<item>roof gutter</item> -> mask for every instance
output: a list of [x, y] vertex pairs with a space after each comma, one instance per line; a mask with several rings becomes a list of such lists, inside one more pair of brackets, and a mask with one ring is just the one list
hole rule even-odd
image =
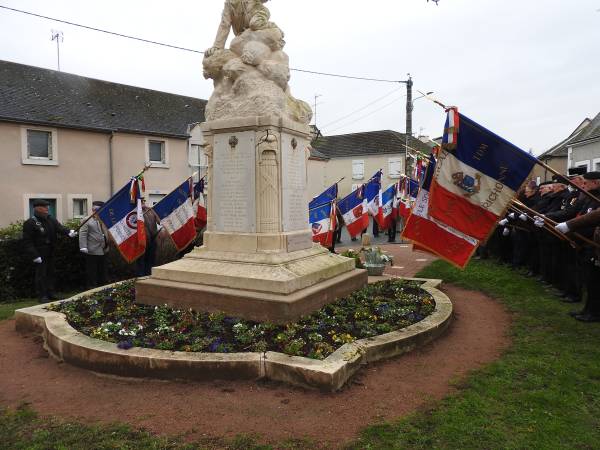
[[187, 140], [189, 136], [185, 134], [166, 133], [154, 131], [138, 130], [119, 128], [113, 129], [93, 127], [89, 127], [78, 125], [68, 124], [64, 124], [48, 121], [44, 121], [0, 116], [0, 121], [11, 123], [23, 124], [27, 124], [50, 127], [70, 129], [103, 133], [107, 134], [117, 132], [136, 134], [151, 136], [164, 137]]

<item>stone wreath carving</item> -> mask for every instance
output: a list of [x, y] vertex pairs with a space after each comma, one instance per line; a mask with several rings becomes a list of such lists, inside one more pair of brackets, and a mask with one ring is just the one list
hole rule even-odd
[[[205, 53], [203, 63], [204, 78], [214, 81], [214, 91], [206, 107], [205, 115], [207, 120], [264, 115], [274, 115], [291, 119], [304, 124], [309, 124], [313, 113], [307, 102], [293, 98], [288, 83], [290, 78], [289, 57], [283, 50], [285, 44], [283, 31], [274, 23], [270, 21], [270, 11], [263, 5], [269, 0], [226, 0], [221, 21], [214, 44]], [[232, 29], [235, 36], [228, 50], [223, 48]]]

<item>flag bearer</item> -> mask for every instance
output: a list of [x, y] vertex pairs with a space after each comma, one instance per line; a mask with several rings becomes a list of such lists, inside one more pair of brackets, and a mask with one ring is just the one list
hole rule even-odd
[[36, 199], [33, 203], [34, 216], [23, 223], [23, 241], [25, 253], [28, 255], [35, 266], [35, 284], [41, 304], [56, 299], [54, 293], [54, 251], [58, 234], [62, 234], [72, 238], [78, 235], [76, 232], [65, 227], [49, 214], [49, 202], [42, 199]]

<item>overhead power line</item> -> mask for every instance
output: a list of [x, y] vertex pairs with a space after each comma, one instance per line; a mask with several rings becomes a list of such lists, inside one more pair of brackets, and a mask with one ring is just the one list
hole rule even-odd
[[395, 89], [376, 99], [366, 105], [335, 120], [324, 125], [323, 128], [327, 128], [327, 127], [335, 124], [340, 122], [353, 115], [360, 112], [377, 103], [385, 99], [390, 98], [388, 97], [403, 88], [401, 87]]
[[[10, 7], [1, 5], [0, 8], [11, 11], [43, 19], [57, 22], [85, 29], [124, 38], [150, 44], [200, 54], [204, 54], [204, 52], [199, 50], [182, 47], [153, 40], [146, 39], [124, 34], [85, 25], [69, 21], [55, 18], [39, 14]], [[388, 83], [403, 83], [406, 81], [374, 78], [353, 76], [349, 75], [329, 73], [292, 68], [290, 70], [298, 72], [316, 75], [333, 77], [366, 81]]]
[[338, 130], [342, 129], [357, 122], [378, 112], [390, 106], [400, 100], [402, 100], [406, 99], [406, 95], [402, 97], [396, 98], [392, 101], [371, 112], [367, 114], [363, 115], [356, 119], [339, 127], [337, 127], [332, 130], [330, 130], [330, 132], [334, 132]]

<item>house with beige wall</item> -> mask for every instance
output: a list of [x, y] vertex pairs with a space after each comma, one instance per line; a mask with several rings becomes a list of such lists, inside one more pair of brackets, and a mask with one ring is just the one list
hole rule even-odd
[[90, 215], [92, 201], [107, 199], [145, 166], [152, 164], [145, 176], [147, 201], [152, 205], [173, 189], [203, 163], [198, 151], [203, 140], [196, 129], [192, 134], [193, 124], [204, 121], [204, 100], [93, 79], [45, 69], [0, 60], [0, 180], [4, 194], [0, 200], [0, 227], [30, 217], [32, 200], [42, 197], [51, 202], [51, 212], [61, 221]]
[[429, 154], [431, 146], [414, 137], [390, 130], [385, 130], [330, 136], [320, 136], [312, 142], [313, 150], [312, 156], [321, 156], [320, 160], [309, 160], [309, 179], [313, 184], [309, 184], [309, 194], [311, 198], [319, 194], [326, 188], [343, 178], [339, 185], [339, 198], [343, 197], [364, 183], [379, 170], [383, 170], [382, 187], [384, 188], [397, 182], [401, 175], [406, 172], [406, 148], [413, 149], [425, 154]]
[[[570, 135], [554, 146], [540, 155], [539, 159], [560, 173], [566, 175], [571, 168], [580, 167], [585, 168], [586, 172], [596, 171], [600, 171], [600, 113], [592, 119], [588, 118], [584, 119]], [[551, 180], [553, 175], [552, 172], [538, 165], [534, 171], [534, 175], [540, 182]]]

